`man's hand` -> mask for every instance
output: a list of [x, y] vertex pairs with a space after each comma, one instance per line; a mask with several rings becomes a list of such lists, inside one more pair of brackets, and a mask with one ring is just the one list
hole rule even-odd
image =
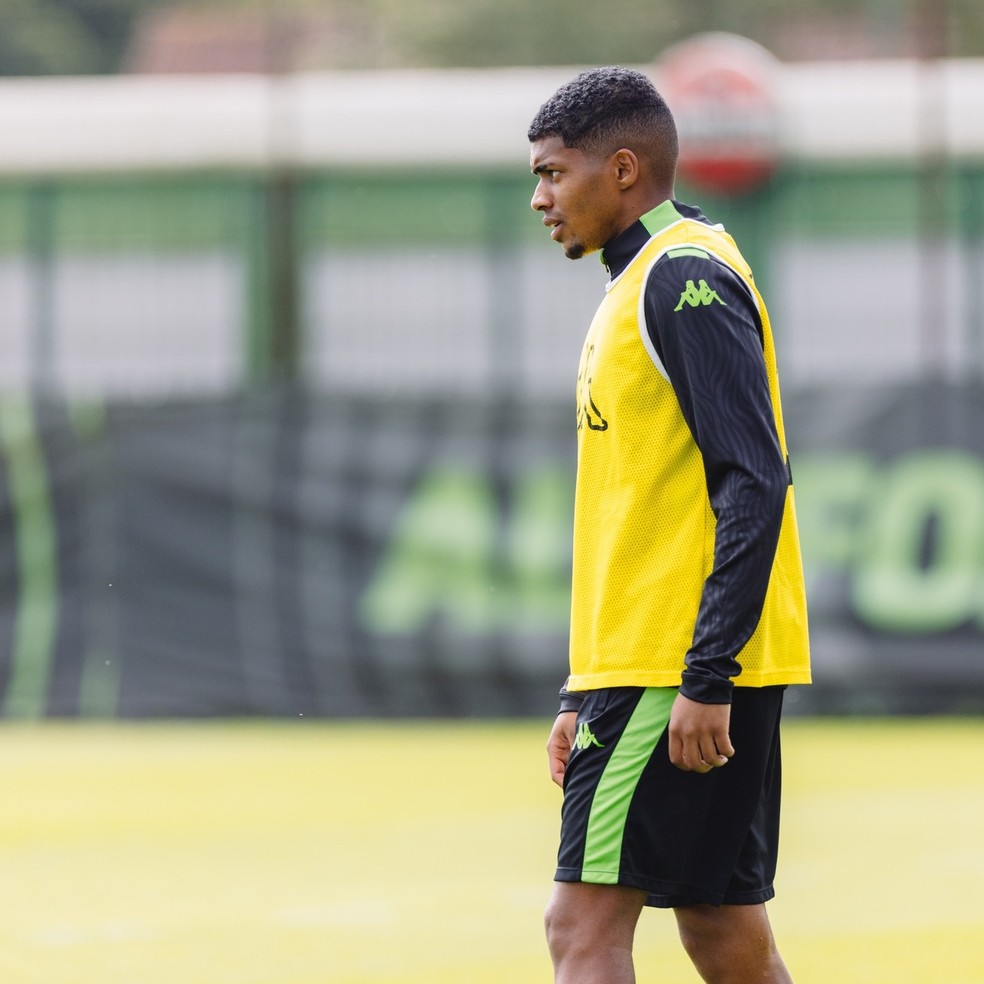
[[576, 711], [566, 711], [558, 714], [549, 736], [547, 744], [547, 752], [551, 777], [555, 783], [562, 787], [569, 757], [575, 741]]
[[725, 765], [735, 752], [729, 737], [730, 704], [703, 704], [691, 700], [682, 694], [678, 694], [671, 710], [669, 725], [669, 753], [672, 764], [684, 771], [707, 773], [713, 768]]

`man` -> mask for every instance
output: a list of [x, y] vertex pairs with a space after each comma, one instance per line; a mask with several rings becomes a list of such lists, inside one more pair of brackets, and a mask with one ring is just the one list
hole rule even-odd
[[764, 904], [774, 894], [780, 786], [779, 721], [785, 687], [810, 680], [803, 580], [770, 323], [751, 273], [730, 236], [695, 209], [673, 200], [678, 140], [670, 110], [645, 75], [621, 67], [583, 71], [540, 108], [529, 129], [532, 171], [538, 180], [531, 204], [570, 259], [600, 250], [611, 279], [583, 346], [577, 389], [578, 464], [575, 503], [570, 673], [548, 744], [551, 775], [565, 789], [558, 868], [545, 923], [557, 984], [623, 984], [634, 980], [631, 943], [643, 905], [673, 908], [684, 947], [704, 980], [716, 984], [787, 982], [791, 979], [776, 948]]

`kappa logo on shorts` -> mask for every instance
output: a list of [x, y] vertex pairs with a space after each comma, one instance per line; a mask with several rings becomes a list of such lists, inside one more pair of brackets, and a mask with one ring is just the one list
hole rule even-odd
[[586, 722], [582, 722], [578, 728], [575, 739], [575, 747], [580, 750], [583, 750], [593, 746], [601, 748], [604, 747], [592, 732]]

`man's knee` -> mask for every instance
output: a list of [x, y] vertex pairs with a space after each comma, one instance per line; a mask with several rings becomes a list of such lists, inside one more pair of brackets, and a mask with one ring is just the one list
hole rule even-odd
[[576, 956], [578, 950], [589, 953], [595, 944], [596, 928], [601, 913], [592, 905], [592, 892], [577, 884], [558, 883], [548, 903], [544, 918], [546, 936], [550, 952], [556, 960]]
[[556, 957], [566, 953], [578, 938], [577, 927], [577, 913], [567, 897], [567, 892], [555, 890], [548, 903], [544, 916], [544, 923], [547, 942], [551, 953]]
[[751, 968], [768, 969], [779, 959], [773, 935], [763, 906], [721, 906], [697, 905], [677, 909], [676, 914], [681, 941], [688, 955], [707, 981], [743, 980]]
[[644, 893], [615, 886], [603, 886], [578, 883], [557, 883], [545, 912], [545, 926], [548, 945], [555, 959], [576, 957], [577, 953], [593, 953], [613, 946], [631, 949], [635, 927], [645, 898]]

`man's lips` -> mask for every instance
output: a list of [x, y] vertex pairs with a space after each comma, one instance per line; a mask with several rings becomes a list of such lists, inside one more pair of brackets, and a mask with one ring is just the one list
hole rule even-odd
[[550, 238], [555, 241], [558, 237], [559, 230], [563, 223], [559, 220], [544, 220], [544, 224], [550, 229]]

